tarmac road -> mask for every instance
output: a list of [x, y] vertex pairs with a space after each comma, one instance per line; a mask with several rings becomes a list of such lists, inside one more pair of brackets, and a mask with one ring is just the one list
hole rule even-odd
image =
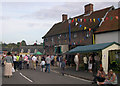
[[66, 76], [68, 75], [63, 76], [60, 74], [54, 71], [52, 71], [49, 73], [45, 72], [41, 72], [40, 69], [34, 70], [28, 69], [24, 69], [22, 70], [16, 71], [11, 78], [9, 78], [3, 77], [2, 85], [3, 84], [91, 84], [91, 82], [87, 80], [81, 79], [76, 77], [70, 76]]

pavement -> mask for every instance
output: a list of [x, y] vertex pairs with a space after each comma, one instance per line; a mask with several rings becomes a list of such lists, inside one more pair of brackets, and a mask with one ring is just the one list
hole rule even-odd
[[[75, 67], [66, 67], [64, 73], [68, 75], [74, 76], [80, 78], [87, 80], [88, 80], [92, 81], [94, 78], [93, 73], [87, 72], [82, 69], [80, 69], [80, 70], [76, 72], [75, 69]], [[53, 67], [52, 65], [51, 69], [57, 72], [61, 73], [61, 68], [57, 67]], [[116, 73], [118, 80], [118, 84], [120, 84], [120, 73]]]
[[[66, 67], [64, 73], [68, 75], [74, 76], [80, 78], [92, 81], [93, 79], [94, 78], [92, 73], [82, 70], [82, 69], [78, 71], [77, 70], [76, 72], [74, 67]], [[61, 73], [61, 68], [57, 67], [53, 67], [52, 65], [51, 69], [57, 72]]]

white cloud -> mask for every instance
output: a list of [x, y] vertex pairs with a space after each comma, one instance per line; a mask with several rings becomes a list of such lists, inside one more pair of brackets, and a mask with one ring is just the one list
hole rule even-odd
[[[83, 14], [84, 12], [84, 5], [88, 4], [90, 2], [67, 2], [63, 4], [63, 2], [61, 3], [55, 3], [58, 5], [51, 5], [49, 4], [53, 4], [48, 2], [45, 4], [48, 5], [50, 5], [50, 6], [44, 7], [39, 8], [41, 4], [42, 3], [37, 3], [36, 7], [29, 3], [24, 3], [22, 6], [24, 7], [20, 7], [21, 5], [19, 2], [19, 7], [14, 8], [15, 6], [13, 2], [13, 5], [10, 5], [10, 9], [9, 10], [9, 5], [6, 6], [8, 6], [7, 9], [9, 11], [4, 11], [6, 15], [6, 16], [0, 15], [0, 23], [1, 21], [3, 31], [0, 31], [3, 35], [3, 41], [7, 42], [7, 43], [11, 42], [15, 42], [20, 41], [23, 39], [27, 41], [27, 43], [31, 44], [32, 43], [36, 40], [40, 41], [38, 42], [42, 41], [42, 35], [43, 37], [52, 26], [54, 24], [61, 21], [62, 17], [61, 19], [63, 13], [68, 14], [68, 17], [71, 17]], [[106, 7], [114, 5], [116, 8], [118, 5], [118, 3], [114, 2], [104, 2], [106, 3], [100, 2], [93, 2], [94, 6], [94, 10], [97, 10], [102, 9]], [[37, 5], [39, 5], [38, 8], [37, 7], [36, 9]], [[9, 15], [8, 17], [7, 15], [8, 13]], [[34, 9], [31, 8], [35, 7], [34, 8]], [[28, 8], [29, 10], [27, 10]], [[28, 11], [30, 10], [30, 12]], [[31, 5], [28, 5], [29, 4]], [[12, 9], [13, 8], [15, 9]], [[37, 10], [34, 10], [35, 9]]]

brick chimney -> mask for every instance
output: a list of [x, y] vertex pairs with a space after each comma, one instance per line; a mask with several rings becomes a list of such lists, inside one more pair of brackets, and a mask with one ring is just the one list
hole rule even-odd
[[62, 14], [62, 22], [67, 20], [67, 14]]
[[88, 4], [84, 6], [85, 10], [85, 14], [91, 14], [89, 13], [93, 12], [93, 4], [89, 3], [91, 4]]

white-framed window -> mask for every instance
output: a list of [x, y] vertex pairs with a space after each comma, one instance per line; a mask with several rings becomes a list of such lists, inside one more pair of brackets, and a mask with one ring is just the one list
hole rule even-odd
[[61, 35], [62, 34], [58, 35], [58, 39], [61, 39]]
[[54, 38], [53, 37], [51, 38], [52, 44], [54, 42]]
[[77, 37], [77, 33], [73, 33], [73, 37], [76, 38]]

